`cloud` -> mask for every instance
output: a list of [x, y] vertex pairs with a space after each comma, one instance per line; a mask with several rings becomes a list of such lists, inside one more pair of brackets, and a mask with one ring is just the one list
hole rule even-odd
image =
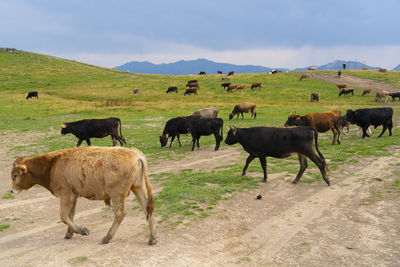
[[60, 54], [49, 52], [48, 53], [61, 57], [72, 59], [95, 65], [106, 67], [114, 67], [132, 61], [148, 61], [154, 63], [168, 63], [180, 60], [191, 60], [199, 58], [205, 58], [217, 62], [229, 63], [241, 65], [258, 65], [270, 67], [282, 67], [291, 69], [313, 65], [321, 65], [336, 60], [356, 60], [371, 66], [382, 67], [392, 69], [400, 63], [400, 46], [338, 46], [326, 47], [302, 46], [297, 48], [283, 47], [271, 47], [254, 49], [230, 50], [217, 51], [188, 45], [169, 43], [164, 43], [160, 49], [156, 52], [132, 53], [84, 53]]

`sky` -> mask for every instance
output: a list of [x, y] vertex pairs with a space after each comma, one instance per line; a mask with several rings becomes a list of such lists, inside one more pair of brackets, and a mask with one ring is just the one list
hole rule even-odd
[[243, 65], [247, 64], [271, 67], [293, 68], [324, 64], [336, 60], [356, 60], [369, 65], [391, 69], [400, 64], [400, 0], [229, 0], [165, 0], [148, 0], [144, 1], [128, 0], [0, 0], [0, 47], [11, 47], [27, 51], [41, 53], [106, 67], [114, 67], [132, 61], [148, 61], [154, 63], [164, 63], [201, 58], [206, 58], [213, 61]]

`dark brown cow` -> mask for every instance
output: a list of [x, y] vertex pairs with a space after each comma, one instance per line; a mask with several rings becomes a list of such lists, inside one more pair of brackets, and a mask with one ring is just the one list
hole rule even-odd
[[372, 92], [372, 89], [365, 89], [362, 94], [362, 96], [363, 96]]
[[28, 189], [38, 184], [50, 191], [54, 195], [60, 199], [60, 220], [69, 226], [64, 238], [69, 239], [75, 234], [89, 235], [89, 230], [74, 223], [75, 209], [78, 197], [84, 197], [91, 200], [103, 200], [108, 204], [111, 199], [114, 209], [114, 221], [106, 236], [102, 240], [103, 245], [108, 243], [115, 234], [127, 212], [125, 205], [126, 199], [131, 191], [135, 194], [144, 212], [150, 227], [150, 238], [148, 244], [151, 245], [157, 243], [153, 216], [155, 204], [149, 179], [147, 161], [145, 155], [140, 151], [134, 148], [119, 148], [85, 147], [59, 150], [31, 158], [20, 158], [15, 161], [11, 172], [12, 188], [13, 193]]
[[347, 87], [347, 85], [345, 84], [337, 84], [337, 86], [339, 89], [340, 90], [341, 90]]
[[255, 120], [256, 118], [256, 104], [247, 102], [242, 102], [242, 103], [235, 105], [234, 109], [233, 110], [229, 115], [229, 120], [230, 120], [235, 116], [233, 115], [237, 115], [237, 120], [239, 116], [240, 113], [242, 115], [242, 119], [244, 119], [243, 113], [246, 113], [251, 112], [251, 115], [250, 120], [253, 116]]
[[197, 92], [197, 88], [189, 88], [188, 90], [187, 88], [184, 94], [184, 96], [188, 95], [195, 94], [197, 95], [198, 93]]
[[311, 93], [311, 102], [315, 102], [313, 101], [319, 102], [319, 95], [316, 93]]
[[188, 82], [186, 85], [186, 87], [192, 88], [196, 88], [199, 89], [199, 82], [197, 81], [195, 82]]
[[291, 113], [287, 121], [284, 126], [286, 127], [291, 126], [310, 126], [315, 128], [319, 132], [323, 133], [330, 130], [334, 133], [332, 144], [334, 146], [336, 139], [339, 145], [340, 143], [340, 130], [339, 126], [341, 113], [338, 109], [333, 111], [320, 112], [310, 113], [302, 116]]
[[253, 82], [251, 86], [251, 90], [254, 90], [252, 89], [257, 88], [261, 89], [262, 83], [260, 82]]
[[347, 89], [342, 89], [339, 94], [339, 96], [344, 95], [346, 96], [348, 94], [352, 94], [354, 97], [354, 89], [352, 88], [345, 88]]

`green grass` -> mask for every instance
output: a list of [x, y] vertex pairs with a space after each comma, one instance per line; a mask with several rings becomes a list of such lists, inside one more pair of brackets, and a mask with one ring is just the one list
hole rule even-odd
[[0, 232], [1, 232], [6, 229], [10, 228], [10, 224], [0, 224]]
[[[190, 137], [182, 136], [182, 148], [175, 142], [172, 148], [161, 150], [158, 138], [167, 120], [173, 117], [192, 114], [196, 109], [212, 106], [219, 108], [219, 116], [224, 119], [224, 135], [231, 124], [240, 127], [265, 126], [283, 126], [290, 112], [305, 113], [338, 109], [344, 112], [348, 109], [382, 106], [373, 101], [373, 97], [339, 97], [336, 85], [316, 80], [299, 81], [299, 76], [284, 73], [269, 75], [264, 73], [256, 74], [238, 74], [231, 78], [230, 82], [247, 83], [258, 81], [263, 83], [262, 89], [228, 93], [221, 88], [221, 79], [219, 75], [182, 75], [178, 76], [135, 74], [112, 70], [48, 56], [25, 52], [14, 54], [5, 53], [0, 50], [0, 137], [16, 140], [17, 145], [11, 148], [10, 156], [32, 156], [58, 149], [75, 147], [77, 140], [73, 135], [60, 136], [62, 122], [90, 118], [119, 117], [122, 121], [122, 133], [130, 147], [135, 147], [143, 151], [152, 162], [162, 163], [166, 158], [175, 160], [191, 157]], [[184, 169], [179, 174], [167, 173], [152, 175], [152, 180], [162, 182], [163, 189], [156, 198], [156, 214], [164, 221], [183, 216], [180, 220], [173, 219], [176, 225], [209, 216], [218, 201], [230, 198], [235, 191], [258, 187], [262, 174], [255, 178], [240, 175], [246, 159], [242, 155], [243, 161], [238, 164], [230, 164], [213, 168], [208, 171], [196, 172], [191, 169]], [[385, 135], [379, 139], [375, 137], [382, 131], [380, 127], [372, 133], [372, 138], [363, 140], [352, 132], [349, 136], [343, 136], [341, 145], [331, 146], [332, 133], [319, 134], [319, 148], [326, 158], [330, 160], [329, 166], [330, 170], [338, 170], [343, 163], [356, 162], [365, 157], [373, 156], [377, 157], [391, 155], [386, 147], [399, 144], [400, 140], [398, 130], [394, 130], [392, 138]], [[287, 159], [267, 158], [268, 173], [288, 172], [286, 180], [292, 181], [300, 168], [297, 157]], [[249, 120], [249, 115], [245, 114], [245, 120], [228, 120], [228, 115], [236, 104], [245, 101], [257, 103], [257, 120]], [[398, 85], [400, 78], [400, 72], [379, 73], [370, 71], [345, 71], [346, 75], [353, 75], [387, 82]], [[314, 183], [324, 183], [315, 165], [309, 161], [309, 168], [299, 182]], [[186, 80], [198, 79], [201, 85], [198, 96], [183, 96]], [[212, 151], [214, 144], [214, 136], [200, 138], [201, 148]], [[110, 137], [100, 139], [92, 139], [92, 144], [98, 146], [111, 146]], [[262, 173], [259, 161], [255, 159], [249, 167], [248, 172]], [[25, 99], [27, 92], [34, 90], [39, 91], [39, 99]], [[321, 100], [317, 103], [310, 103], [309, 99], [311, 92], [318, 92]], [[166, 95], [165, 91], [170, 86], [178, 86], [179, 93]], [[394, 105], [395, 127], [399, 120], [399, 106]], [[132, 89], [137, 87], [141, 89], [141, 95], [132, 95]], [[28, 139], [18, 140], [28, 133], [32, 136]], [[330, 176], [332, 184], [341, 182]]]
[[5, 193], [2, 197], [2, 199], [14, 199], [15, 198], [14, 194], [10, 193], [12, 192], [9, 192]]

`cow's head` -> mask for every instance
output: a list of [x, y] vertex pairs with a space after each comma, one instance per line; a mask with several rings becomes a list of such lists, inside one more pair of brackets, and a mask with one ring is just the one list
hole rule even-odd
[[230, 126], [230, 130], [228, 131], [227, 136], [224, 142], [227, 145], [232, 145], [238, 143], [239, 141], [237, 129], [235, 126]]
[[23, 190], [27, 190], [32, 187], [35, 183], [33, 180], [32, 176], [28, 169], [28, 168], [23, 162], [23, 158], [18, 158], [20, 159], [15, 160], [11, 173], [12, 184], [11, 191], [13, 193], [17, 193]]
[[232, 113], [230, 113], [229, 116], [229, 120], [231, 120], [233, 118], [234, 114]]
[[300, 115], [296, 115], [295, 113], [291, 113], [288, 118], [288, 119], [284, 125], [284, 127], [295, 126], [297, 125], [299, 120], [300, 120]]
[[61, 134], [64, 135], [70, 133], [71, 133], [69, 126], [67, 122], [66, 122], [62, 124], [61, 129], [62, 127], [61, 132]]
[[169, 138], [168, 134], [162, 134], [164, 135], [160, 135], [159, 138], [161, 144], [161, 148], [163, 148], [167, 145], [168, 141], [168, 136]]
[[346, 111], [345, 120], [349, 122], [354, 124], [356, 123], [355, 118], [356, 120], [357, 111], [354, 111], [350, 109]]

